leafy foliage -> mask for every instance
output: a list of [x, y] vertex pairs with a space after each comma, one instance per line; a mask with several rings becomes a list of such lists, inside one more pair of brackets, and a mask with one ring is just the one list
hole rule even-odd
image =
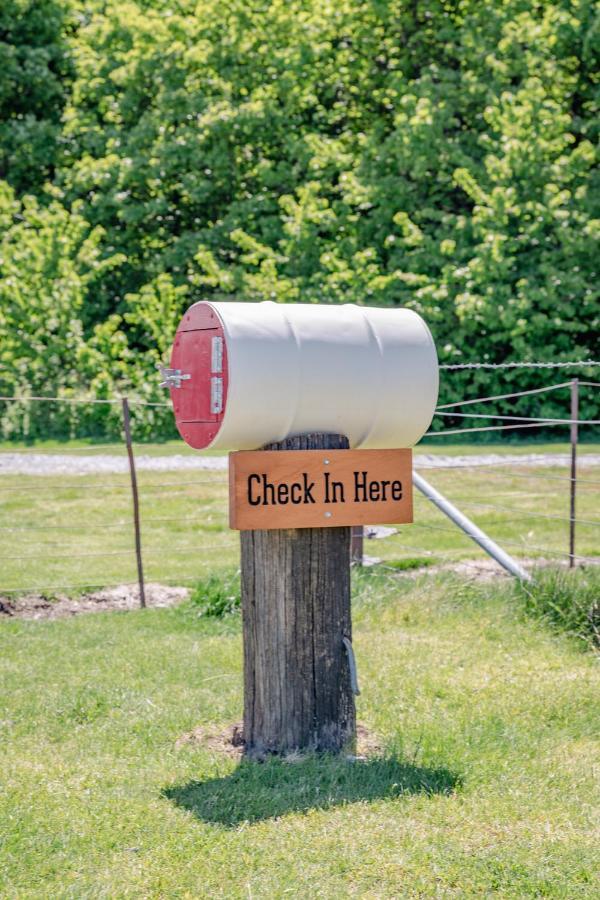
[[[48, 26], [42, 35], [48, 78], [39, 77], [30, 106], [45, 111], [57, 140], [36, 142], [51, 154], [53, 163], [34, 162], [34, 174], [16, 160], [7, 176], [19, 191], [36, 190], [40, 206], [54, 210], [29, 227], [33, 255], [47, 254], [47, 215], [73, 219], [75, 229], [87, 226], [98, 255], [93, 279], [81, 271], [71, 311], [81, 335], [82, 356], [76, 363], [66, 343], [56, 364], [73, 387], [85, 372], [92, 392], [132, 387], [150, 395], [155, 362], [166, 355], [179, 314], [194, 300], [223, 296], [257, 300], [407, 305], [422, 313], [432, 328], [443, 362], [586, 358], [598, 354], [599, 312], [595, 250], [600, 232], [598, 157], [600, 16], [591, 0], [498, 0], [493, 4], [433, 0], [425, 5], [404, 0], [324, 3], [276, 0], [268, 5], [228, 2], [46, 2]], [[495, 391], [488, 373], [448, 375], [444, 401]], [[0, 152], [8, 159], [20, 139], [18, 87], [3, 102], [12, 110], [0, 134]], [[539, 386], [537, 373], [510, 372], [501, 388]], [[80, 244], [68, 240], [59, 249], [65, 265], [80, 272]], [[30, 54], [32, 39], [22, 30], [11, 39]], [[42, 191], [34, 177], [42, 169], [51, 179]], [[166, 420], [153, 421], [154, 435], [169, 427]], [[542, 413], [565, 411], [550, 399]], [[36, 303], [35, 287], [28, 284], [28, 303]], [[530, 411], [524, 399], [512, 411]], [[34, 322], [24, 327], [39, 341]], [[31, 269], [27, 253], [18, 265]], [[109, 417], [97, 424], [110, 431]]]
[[198, 615], [202, 616], [222, 618], [240, 611], [241, 604], [239, 571], [235, 570], [221, 574], [210, 574], [197, 583], [191, 593], [189, 607], [197, 611]]
[[51, 0], [3, 0], [0, 9], [0, 112], [0, 178], [7, 178], [11, 184], [26, 192], [40, 188], [44, 178], [54, 172], [61, 134], [61, 118], [73, 73], [68, 43], [69, 17], [64, 4], [59, 4]]

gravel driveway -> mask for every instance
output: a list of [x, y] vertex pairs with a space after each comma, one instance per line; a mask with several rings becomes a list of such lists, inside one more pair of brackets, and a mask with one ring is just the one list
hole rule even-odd
[[[128, 473], [127, 457], [111, 454], [78, 454], [1, 452], [0, 457], [0, 475], [20, 474], [45, 476], [66, 474], [70, 475], [111, 474]], [[416, 468], [436, 468], [510, 465], [529, 466], [566, 466], [570, 458], [565, 454], [543, 454], [539, 453], [502, 455], [490, 453], [476, 455], [450, 456], [416, 454], [414, 460]], [[141, 454], [136, 456], [136, 466], [139, 471], [227, 470], [227, 456], [191, 456], [187, 455], [149, 456]], [[600, 465], [600, 454], [579, 454], [578, 467]]]

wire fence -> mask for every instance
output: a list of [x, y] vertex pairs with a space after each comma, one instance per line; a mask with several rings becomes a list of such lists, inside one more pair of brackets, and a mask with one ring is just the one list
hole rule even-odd
[[[165, 406], [170, 405], [118, 398], [0, 397], [3, 403], [104, 403], [123, 407], [123, 440], [119, 447], [93, 444], [56, 450], [29, 448], [0, 450], [0, 475], [5, 461], [25, 461], [26, 474], [0, 484], [0, 595], [88, 590], [96, 587], [138, 586], [141, 605], [145, 605], [145, 584], [150, 579], [187, 583], [197, 580], [201, 572], [237, 563], [240, 551], [236, 533], [226, 531], [227, 474], [224, 467], [201, 470], [198, 478], [175, 470], [148, 477], [137, 471], [128, 405]], [[417, 469], [436, 473], [436, 481], [457, 505], [469, 511], [500, 545], [520, 556], [563, 560], [570, 566], [599, 564], [600, 524], [595, 494], [600, 482], [585, 456], [578, 458], [580, 430], [600, 425], [600, 420], [586, 417], [587, 396], [600, 387], [600, 382], [573, 379], [522, 391], [470, 398], [438, 407], [435, 416], [443, 420], [469, 421], [469, 427], [449, 427], [428, 432], [427, 439], [500, 430], [514, 435], [527, 428], [568, 428], [570, 452], [511, 457], [509, 462], [486, 444], [482, 451], [492, 451], [493, 458], [438, 457], [417, 457]], [[475, 545], [419, 494], [415, 496], [415, 524], [391, 530], [379, 545], [381, 570], [396, 572], [424, 558], [430, 563], [478, 567]], [[564, 417], [518, 416], [502, 410], [502, 402], [525, 396], [544, 396], [551, 392], [563, 392], [565, 400]], [[124, 460], [117, 477], [106, 478], [106, 471], [78, 473], [86, 454], [93, 461]], [[522, 366], [546, 369], [600, 365], [588, 360], [577, 363], [527, 363]], [[494, 365], [481, 363], [449, 365], [441, 368], [513, 368], [516, 364]], [[49, 475], [45, 464], [51, 458], [66, 460], [59, 473]], [[354, 561], [363, 561], [362, 533], [353, 544]], [[479, 404], [478, 412], [461, 410]]]

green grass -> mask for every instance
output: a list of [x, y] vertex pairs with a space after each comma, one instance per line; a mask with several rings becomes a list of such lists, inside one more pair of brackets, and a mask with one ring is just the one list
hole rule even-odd
[[200, 615], [221, 618], [239, 612], [241, 604], [240, 569], [218, 574], [213, 573], [198, 580], [194, 585], [189, 598], [191, 608]]
[[[458, 442], [447, 439], [448, 443], [441, 443], [439, 439], [431, 438], [421, 441], [415, 449], [415, 453], [438, 455], [473, 455], [490, 453], [504, 455], [535, 453], [570, 453], [570, 444], [565, 441], [548, 441], [547, 439], [517, 438], [511, 441], [497, 438], [486, 443]], [[125, 454], [125, 447], [123, 441], [119, 441], [93, 438], [62, 440], [50, 439], [31, 442], [21, 441], [0, 441], [0, 453], [25, 451], [35, 453], [60, 453], [78, 451], [100, 454], [107, 453]], [[161, 456], [175, 454], [193, 456], [198, 454], [219, 456], [226, 455], [226, 451], [216, 450], [195, 450], [179, 439], [158, 442], [136, 443], [135, 448], [140, 455]], [[584, 454], [600, 452], [600, 443], [592, 440], [580, 440], [577, 451]]]
[[358, 720], [380, 737], [383, 752], [361, 764], [330, 758], [242, 765], [210, 748], [176, 740], [199, 725], [219, 731], [240, 719], [242, 661], [239, 616], [208, 620], [190, 603], [177, 609], [95, 614], [54, 622], [0, 623], [0, 725], [2, 732], [0, 811], [0, 897], [139, 897], [150, 898], [411, 897], [594, 898], [598, 896], [597, 837], [600, 670], [593, 655], [577, 642], [528, 617], [510, 586], [481, 587], [448, 576], [420, 578], [371, 570], [356, 577], [354, 644], [362, 693], [358, 699]]
[[[136, 580], [129, 475], [68, 476], [5, 476], [0, 476], [0, 589], [16, 590], [35, 588], [59, 592], [62, 585], [103, 585]], [[240, 541], [227, 525], [227, 477], [225, 471], [143, 472], [138, 473], [141, 502], [143, 551], [146, 579], [185, 584], [199, 576], [237, 566]], [[516, 556], [537, 557], [547, 555], [544, 547], [556, 552], [556, 561], [568, 550], [569, 481], [567, 467], [535, 468], [512, 464], [485, 468], [421, 470], [426, 477], [505, 548]], [[385, 540], [366, 541], [365, 552], [397, 566], [409, 566], [414, 558], [440, 562], [484, 556], [480, 550], [425, 499], [415, 491], [415, 524], [400, 527], [398, 534]], [[591, 467], [581, 470], [576, 513], [583, 520], [597, 523], [600, 480]], [[598, 525], [582, 523], [577, 528], [576, 551], [583, 556], [597, 556], [600, 548]], [[142, 449], [159, 452], [161, 444]], [[479, 448], [459, 448], [461, 453]]]
[[[518, 438], [513, 440], [499, 439], [483, 443], [463, 442], [455, 442], [448, 438], [444, 439], [447, 443], [435, 438], [427, 438], [419, 443], [415, 449], [415, 453], [449, 456], [494, 454], [499, 455], [507, 455], [539, 453], [570, 454], [570, 443], [564, 441], [549, 441], [545, 439]], [[583, 441], [578, 442], [578, 454], [596, 454], [600, 452], [600, 444], [596, 441], [591, 440]]]
[[[92, 476], [3, 476], [0, 481], [0, 554], [2, 575], [0, 587], [19, 588], [85, 584], [95, 586], [136, 580], [129, 475], [112, 475]], [[191, 472], [138, 472], [146, 580], [182, 583], [203, 573], [235, 564], [239, 553], [237, 534], [226, 528], [226, 472], [195, 471]]]
[[536, 572], [534, 582], [515, 585], [515, 592], [522, 601], [527, 614], [543, 620], [558, 630], [569, 633], [600, 646], [600, 567], [590, 567], [586, 570], [580, 571], [553, 569]]
[[[126, 448], [124, 442], [99, 438], [86, 438], [63, 440], [54, 439], [38, 440], [33, 442], [19, 441], [0, 441], [0, 453], [26, 452], [31, 453], [51, 453], [60, 454], [76, 451], [76, 455], [89, 453], [93, 455], [104, 454], [126, 455]], [[135, 452], [141, 455], [160, 456], [173, 454], [191, 456], [197, 455], [199, 451], [195, 450], [186, 444], [180, 439], [173, 439], [160, 442], [148, 443], [135, 443]], [[201, 451], [201, 455], [212, 456], [226, 455], [224, 451], [206, 449]]]

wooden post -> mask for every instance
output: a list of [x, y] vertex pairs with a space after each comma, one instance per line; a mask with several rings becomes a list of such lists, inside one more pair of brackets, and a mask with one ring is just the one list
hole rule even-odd
[[575, 564], [575, 527], [576, 505], [576, 464], [578, 435], [579, 401], [578, 390], [580, 381], [576, 378], [571, 381], [571, 421], [570, 430], [571, 452], [570, 487], [570, 518], [569, 541], [569, 568], [573, 568]]
[[364, 545], [364, 529], [362, 525], [357, 526], [352, 526], [351, 533], [351, 563], [354, 565], [363, 565]]
[[122, 397], [122, 404], [125, 438], [128, 456], [131, 484], [133, 505], [134, 521], [135, 543], [140, 599], [140, 606], [145, 609], [146, 605], [141, 546], [141, 533], [140, 526], [139, 503], [136, 474], [131, 435], [129, 406], [127, 397]]
[[[355, 706], [347, 654], [343, 639], [351, 639], [350, 591], [350, 527], [331, 527], [241, 531], [241, 567], [244, 656], [244, 738], [247, 757], [260, 758], [270, 753], [285, 753], [297, 750], [338, 752], [355, 742]], [[324, 450], [348, 449], [348, 439], [337, 435], [311, 434], [291, 438], [264, 448], [271, 450]]]

